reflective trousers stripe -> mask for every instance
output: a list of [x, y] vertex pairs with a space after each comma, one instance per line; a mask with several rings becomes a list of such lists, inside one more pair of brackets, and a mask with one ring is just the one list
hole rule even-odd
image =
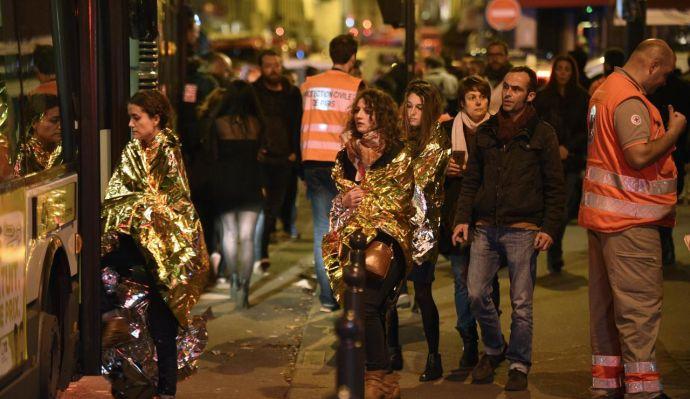
[[592, 388], [599, 389], [615, 389], [621, 387], [621, 383], [620, 378], [603, 378], [593, 377]]
[[676, 192], [677, 186], [676, 179], [654, 180], [647, 180], [618, 174], [596, 167], [588, 167], [586, 173], [586, 178], [597, 183], [614, 187], [627, 192], [655, 195], [671, 194]]
[[659, 380], [653, 380], [651, 381], [642, 381], [626, 382], [625, 385], [626, 392], [631, 394], [645, 392], [659, 392], [663, 390], [663, 387]]
[[592, 355], [592, 387], [600, 389], [613, 389], [621, 387], [621, 380], [623, 372], [623, 368], [621, 364], [621, 356], [596, 355]]
[[595, 366], [597, 365], [609, 367], [617, 367], [621, 365], [621, 356], [596, 355], [592, 355], [592, 365]]
[[639, 204], [612, 198], [589, 192], [585, 192], [582, 199], [582, 205], [587, 207], [640, 219], [662, 219], [668, 215], [673, 211], [673, 206], [650, 204]]
[[657, 367], [655, 362], [633, 362], [624, 364], [625, 374], [650, 373], [657, 373], [658, 371]]

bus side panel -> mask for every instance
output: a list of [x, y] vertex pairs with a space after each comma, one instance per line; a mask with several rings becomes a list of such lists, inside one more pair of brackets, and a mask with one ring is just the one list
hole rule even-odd
[[21, 188], [0, 194], [0, 248], [0, 378], [19, 367], [27, 360], [26, 327], [25, 266], [27, 228], [26, 224], [25, 199], [25, 188]]

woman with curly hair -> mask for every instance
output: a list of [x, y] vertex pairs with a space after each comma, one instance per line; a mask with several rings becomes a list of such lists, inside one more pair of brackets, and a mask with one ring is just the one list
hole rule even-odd
[[365, 380], [365, 398], [398, 398], [400, 393], [396, 374], [388, 374], [389, 364], [384, 326], [387, 310], [395, 301], [402, 281], [412, 263], [411, 250], [414, 178], [412, 170], [412, 155], [407, 147], [400, 141], [395, 104], [390, 96], [377, 89], [368, 89], [360, 92], [354, 101], [347, 127], [345, 148], [338, 153], [332, 174], [339, 192], [333, 202], [330, 225], [331, 229], [323, 241], [323, 256], [336, 299], [342, 303], [344, 286], [342, 269], [348, 259], [350, 236], [360, 230], [366, 237], [366, 282], [364, 292], [366, 369]]
[[[415, 299], [421, 313], [425, 335], [428, 346], [428, 355], [425, 370], [418, 379], [423, 382], [441, 378], [443, 371], [441, 357], [439, 353], [439, 313], [433, 298], [431, 289], [434, 278], [435, 265], [439, 254], [439, 229], [444, 192], [445, 172], [451, 153], [448, 137], [438, 120], [442, 111], [442, 99], [436, 87], [425, 81], [418, 80], [410, 83], [406, 91], [402, 108], [402, 129], [404, 139], [411, 149], [414, 155], [413, 167], [415, 184], [414, 206], [416, 211], [412, 222], [414, 227], [412, 242], [412, 250], [414, 265], [406, 279], [414, 283]], [[403, 361], [398, 335], [398, 315], [396, 307], [390, 309], [389, 326], [389, 350], [392, 369], [401, 370]]]

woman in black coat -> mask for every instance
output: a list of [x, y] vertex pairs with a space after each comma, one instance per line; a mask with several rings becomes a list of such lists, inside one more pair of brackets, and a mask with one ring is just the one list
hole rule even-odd
[[547, 85], [539, 91], [535, 100], [535, 107], [539, 116], [554, 127], [557, 133], [560, 144], [559, 148], [565, 174], [567, 206], [561, 231], [548, 252], [548, 268], [553, 273], [559, 273], [564, 264], [562, 254], [562, 240], [566, 225], [572, 218], [576, 218], [581, 195], [582, 175], [586, 163], [587, 129], [586, 125], [589, 97], [587, 91], [579, 84], [577, 64], [573, 58], [567, 55], [560, 55], [553, 61], [551, 77]]

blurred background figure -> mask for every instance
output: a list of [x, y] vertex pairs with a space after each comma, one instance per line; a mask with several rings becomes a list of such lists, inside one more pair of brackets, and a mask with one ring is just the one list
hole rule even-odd
[[613, 72], [616, 67], [621, 67], [625, 64], [626, 58], [624, 53], [622, 49], [616, 48], [610, 48], [605, 51], [604, 56], [604, 62], [603, 67], [604, 71], [602, 76], [591, 84], [589, 88], [589, 95], [591, 96], [599, 87], [609, 75]]
[[585, 67], [587, 63], [589, 57], [583, 46], [579, 45], [574, 49], [567, 53], [575, 60], [577, 64], [578, 74], [578, 78], [581, 86], [587, 89], [590, 87], [591, 83], [587, 76], [585, 72]]
[[210, 175], [209, 185], [212, 201], [213, 219], [217, 218], [221, 227], [220, 238], [223, 262], [215, 273], [220, 278], [230, 278], [230, 295], [242, 309], [248, 307], [249, 288], [254, 260], [254, 237], [258, 215], [263, 205], [262, 187], [263, 183], [261, 168], [258, 158], [266, 126], [254, 90], [250, 84], [239, 79], [230, 83], [229, 87], [215, 91], [203, 108], [204, 125], [203, 140], [204, 158], [211, 160], [206, 169]]
[[553, 273], [559, 273], [564, 265], [562, 245], [562, 239], [568, 222], [577, 216], [581, 196], [582, 174], [585, 168], [587, 144], [587, 118], [589, 95], [579, 82], [577, 65], [575, 60], [569, 55], [560, 55], [554, 59], [550, 78], [548, 83], [537, 94], [534, 104], [539, 116], [554, 127], [558, 136], [560, 157], [563, 163], [563, 168], [565, 175], [566, 211], [561, 230], [554, 239], [554, 244], [548, 249], [547, 262], [549, 271]]
[[502, 82], [505, 76], [512, 67], [512, 65], [509, 60], [508, 53], [509, 49], [507, 44], [502, 41], [492, 41], [487, 47], [487, 61], [484, 73], [492, 88], [492, 96], [491, 94], [489, 113], [494, 116], [502, 106]]
[[260, 52], [257, 59], [261, 72], [261, 77], [252, 84], [258, 99], [267, 126], [259, 158], [262, 166], [265, 195], [261, 233], [257, 239], [260, 243], [260, 267], [265, 273], [270, 265], [269, 254], [269, 245], [271, 234], [275, 232], [277, 219], [281, 216], [286, 196], [291, 185], [296, 185], [295, 167], [298, 161], [300, 132], [302, 115], [302, 99], [299, 89], [293, 85], [283, 76], [282, 59], [274, 50], [268, 49]]
[[397, 62], [392, 65], [391, 69], [376, 80], [373, 85], [390, 95], [394, 99], [397, 104], [401, 104], [404, 94], [406, 86], [406, 63]]
[[[650, 100], [657, 108], [660, 112], [665, 125], [667, 125], [669, 116], [668, 106], [672, 105], [676, 111], [686, 116], [690, 114], [690, 100], [687, 98], [690, 93], [690, 82], [682, 79], [679, 70], [675, 69], [667, 78], [666, 84], [658, 89], [649, 96]], [[689, 129], [687, 125], [679, 137], [673, 151], [673, 159], [677, 169], [677, 194], [681, 201], [685, 187], [686, 165], [690, 159], [690, 152], [688, 148], [688, 135]], [[674, 228], [664, 227], [660, 227], [659, 230], [661, 239], [662, 251], [662, 266], [669, 267], [676, 264], [675, 248], [672, 233]]]
[[215, 79], [219, 86], [226, 86], [234, 78], [234, 74], [232, 60], [225, 54], [218, 52], [211, 52], [206, 57], [206, 61], [207, 63], [205, 67], [206, 72]]
[[441, 57], [426, 57], [424, 60], [424, 71], [423, 79], [436, 87], [441, 94], [443, 101], [443, 108], [445, 112], [452, 109], [455, 114], [458, 105], [457, 101], [458, 79], [453, 75], [448, 72], [445, 68], [445, 63]]
[[39, 85], [30, 92], [29, 95], [36, 94], [49, 94], [57, 96], [57, 86], [55, 70], [54, 53], [53, 45], [37, 45], [34, 50], [33, 55], [34, 71], [39, 82]]

